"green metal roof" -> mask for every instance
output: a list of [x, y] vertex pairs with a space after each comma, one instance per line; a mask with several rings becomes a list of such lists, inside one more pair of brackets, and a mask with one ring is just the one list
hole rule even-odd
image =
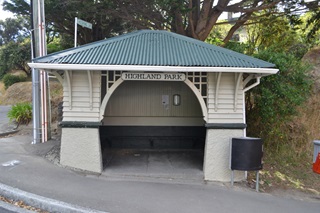
[[205, 43], [201, 41], [167, 31], [141, 30], [104, 40], [55, 53], [32, 60], [37, 63], [70, 64], [110, 65], [133, 65], [156, 66], [174, 66], [197, 67], [228, 67], [251, 68], [273, 68], [275, 65], [252, 57], [223, 48]]

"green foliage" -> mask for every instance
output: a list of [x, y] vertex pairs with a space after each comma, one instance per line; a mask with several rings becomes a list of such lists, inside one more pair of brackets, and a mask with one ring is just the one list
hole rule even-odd
[[297, 43], [290, 46], [289, 50], [288, 48], [288, 52], [289, 52], [293, 55], [298, 59], [302, 59], [304, 55], [308, 52], [310, 45], [303, 43]]
[[14, 119], [18, 124], [18, 125], [23, 124], [27, 124], [31, 121], [32, 117], [32, 107], [31, 103], [19, 103], [17, 104], [12, 106], [7, 115], [11, 123]]
[[278, 74], [262, 78], [260, 85], [249, 92], [246, 97], [247, 119], [249, 125], [248, 132], [250, 135], [264, 138], [267, 146], [279, 147], [279, 144], [288, 142], [288, 132], [282, 131], [284, 126], [290, 121], [297, 112], [297, 107], [306, 101], [311, 91], [312, 82], [307, 72], [308, 66], [304, 65], [300, 60], [293, 56], [293, 55], [281, 52], [275, 52], [271, 50], [260, 51], [255, 57], [275, 64], [279, 70]]
[[242, 54], [246, 53], [247, 48], [248, 50], [248, 45], [244, 43], [237, 42], [231, 41], [230, 41], [226, 44], [225, 48], [241, 53], [244, 53]]
[[2, 79], [2, 80], [4, 84], [6, 89], [15, 83], [22, 82], [26, 81], [26, 77], [22, 75], [18, 75], [20, 76], [9, 74], [5, 74], [3, 78]]
[[318, 8], [319, 9], [309, 12], [308, 12], [301, 16], [299, 19], [300, 22], [297, 25], [298, 29], [297, 30], [299, 34], [303, 39], [304, 42], [311, 45], [311, 46], [315, 46], [320, 44], [319, 35], [320, 37], [320, 9]]
[[31, 71], [29, 66], [26, 64], [30, 61], [31, 57], [31, 51], [30, 40], [26, 39], [22, 42], [10, 42], [0, 48], [0, 78], [5, 74], [14, 69], [23, 71], [28, 75], [30, 75]]
[[293, 45], [300, 42], [300, 38], [296, 31], [292, 25], [290, 25], [289, 20], [283, 17], [279, 17], [274, 15], [275, 16], [269, 16], [260, 18], [255, 24], [250, 25], [247, 27], [248, 41], [249, 47], [252, 47], [248, 51], [249, 54], [252, 54], [256, 52], [256, 50], [260, 51], [268, 49], [271, 47], [274, 49], [272, 50], [278, 52], [287, 51]]
[[50, 42], [47, 46], [47, 50], [48, 54], [49, 54], [59, 51], [63, 50], [64, 48], [62, 44], [62, 43], [61, 39], [57, 38], [54, 38], [52, 42]]
[[8, 18], [4, 20], [5, 21], [0, 20], [0, 46], [13, 41], [17, 41], [22, 40], [25, 38], [26, 34], [26, 29], [30, 28], [28, 25], [28, 21], [22, 17], [19, 16], [15, 18]]
[[221, 25], [217, 25], [213, 27], [209, 35], [205, 41], [206, 42], [210, 44], [219, 45], [217, 46], [222, 46], [224, 44], [223, 41], [226, 36], [227, 36], [228, 32], [232, 26], [233, 25], [228, 24], [225, 24]]
[[[74, 33], [73, 31], [74, 17], [78, 17], [93, 24], [93, 29], [91, 30], [79, 27], [78, 36], [79, 45], [107, 38], [127, 32], [139, 29], [168, 30], [204, 41], [206, 39], [214, 26], [219, 25], [218, 20], [224, 12], [241, 13], [239, 17], [233, 18], [232, 22], [236, 23], [236, 27], [229, 31], [229, 36], [222, 39], [225, 43], [230, 39], [234, 29], [243, 26], [247, 20], [257, 20], [257, 16], [253, 15], [264, 10], [263, 16], [268, 16], [272, 14], [277, 14], [277, 16], [283, 16], [287, 14], [296, 14], [303, 9], [307, 11], [319, 6], [314, 2], [310, 2], [306, 3], [305, 0], [281, 0], [277, 1], [255, 0], [228, 1], [224, 0], [218, 1], [188, 0], [142, 0], [138, 1], [122, 0], [101, 0], [97, 1], [69, 0], [44, 0], [46, 12], [47, 27], [48, 37], [52, 35], [59, 35], [65, 41], [70, 41]], [[6, 0], [2, 2], [4, 10], [10, 11], [18, 15], [26, 17], [30, 15], [30, 1], [22, 0]]]

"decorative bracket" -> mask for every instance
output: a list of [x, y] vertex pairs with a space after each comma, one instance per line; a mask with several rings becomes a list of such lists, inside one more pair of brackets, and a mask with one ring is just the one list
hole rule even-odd
[[93, 107], [93, 95], [92, 80], [91, 71], [88, 70], [87, 72], [89, 85], [89, 100], [90, 108], [92, 111]]
[[69, 109], [72, 109], [72, 89], [71, 91], [72, 87], [71, 82], [72, 71], [70, 70], [66, 70], [65, 72], [68, 86], [69, 100], [68, 99], [69, 103]]
[[237, 105], [238, 97], [237, 99], [239, 90], [241, 80], [242, 80], [243, 73], [242, 73], [237, 74], [236, 72], [235, 76], [236, 80], [236, 83], [234, 95], [235, 95], [234, 98], [234, 110], [236, 113], [237, 109]]
[[215, 96], [215, 104], [214, 102], [215, 106], [215, 111], [219, 110], [218, 109], [218, 97], [220, 85], [221, 78], [221, 74], [223, 73], [219, 72], [216, 77], [216, 81]]
[[63, 85], [63, 79], [61, 75], [56, 71], [52, 71], [51, 73], [57, 78], [59, 82]]

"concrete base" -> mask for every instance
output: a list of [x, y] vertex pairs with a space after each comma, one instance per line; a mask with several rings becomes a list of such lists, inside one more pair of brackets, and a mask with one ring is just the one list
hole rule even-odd
[[99, 133], [99, 128], [62, 128], [61, 145], [60, 160], [60, 164], [66, 166], [88, 171], [96, 173], [102, 173], [102, 157], [100, 140]]
[[[232, 137], [243, 137], [244, 131], [235, 129], [207, 129], [206, 142], [205, 146], [204, 161], [204, 180], [227, 182], [231, 181], [230, 158], [230, 145]], [[242, 171], [234, 171], [234, 181], [240, 181], [245, 179], [245, 173]]]

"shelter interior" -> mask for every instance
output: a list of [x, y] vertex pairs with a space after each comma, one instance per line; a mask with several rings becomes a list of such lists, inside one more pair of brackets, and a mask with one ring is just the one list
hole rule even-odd
[[[190, 89], [186, 83], [182, 81], [123, 81], [115, 90], [112, 94], [106, 106], [102, 123], [104, 124], [99, 128], [101, 145], [104, 159], [104, 167], [111, 162], [111, 156], [116, 156], [119, 150], [142, 150], [150, 152], [159, 151], [165, 151], [173, 156], [173, 150], [176, 156], [179, 150], [190, 158], [194, 158], [193, 162], [201, 162], [201, 170], [202, 166], [206, 130], [201, 107], [194, 92]], [[121, 77], [121, 72], [117, 71], [107, 71], [102, 74], [102, 89], [101, 93], [103, 97], [114, 84]], [[195, 82], [198, 89], [203, 91], [202, 95], [206, 98], [206, 73], [201, 73], [189, 73], [187, 77], [189, 81]], [[177, 95], [179, 100], [174, 100]], [[193, 151], [194, 155], [187, 152]]]

